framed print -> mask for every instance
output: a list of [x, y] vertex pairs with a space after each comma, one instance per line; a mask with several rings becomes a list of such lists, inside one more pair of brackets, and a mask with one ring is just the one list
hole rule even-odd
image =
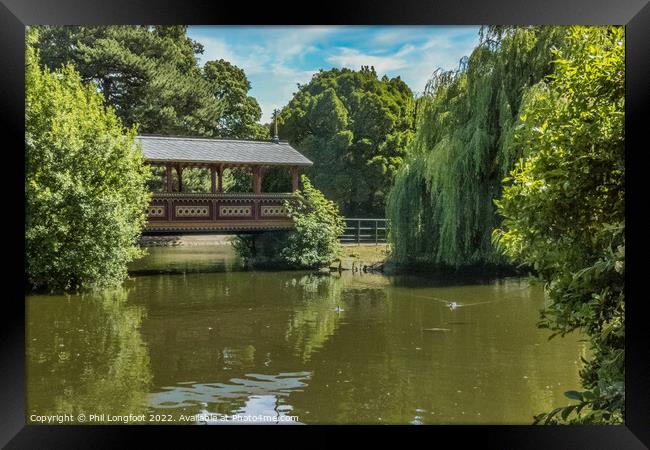
[[5, 295], [2, 443], [7, 449], [123, 445], [139, 433], [155, 433], [167, 440], [194, 430], [249, 434], [249, 429], [264, 433], [295, 433], [363, 430], [379, 436], [397, 431], [466, 442], [475, 437], [493, 448], [645, 448], [649, 445], [647, 335], [640, 280], [644, 194], [642, 154], [648, 105], [650, 9], [645, 0], [537, 2], [337, 2], [300, 9], [293, 5], [186, 2], [2, 1], [0, 30], [5, 66], [0, 76], [5, 132], [5, 196], [23, 207], [6, 207], [8, 244], [25, 234], [5, 268], [7, 284], [22, 278], [22, 291]]

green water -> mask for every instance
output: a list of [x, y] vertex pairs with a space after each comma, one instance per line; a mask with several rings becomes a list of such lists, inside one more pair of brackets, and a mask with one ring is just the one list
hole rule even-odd
[[[107, 422], [120, 415], [145, 415], [135, 422], [166, 421], [173, 423], [221, 423], [235, 416], [282, 423], [290, 415], [300, 423], [482, 424], [530, 424], [534, 414], [568, 403], [562, 392], [578, 388], [578, 363], [586, 347], [576, 336], [547, 340], [548, 332], [534, 327], [544, 300], [542, 288], [517, 279], [452, 282], [424, 276], [392, 277], [375, 274], [317, 274], [302, 272], [217, 272], [133, 276], [121, 289], [85, 295], [27, 297], [27, 420], [32, 423], [44, 420], [31, 415], [70, 414], [74, 424], [81, 413], [86, 423]], [[155, 248], [147, 260], [139, 262], [138, 270], [163, 270], [166, 264], [185, 271], [217, 265], [223, 269], [239, 267], [227, 247], [207, 249]], [[453, 301], [462, 306], [451, 310], [446, 303]]]

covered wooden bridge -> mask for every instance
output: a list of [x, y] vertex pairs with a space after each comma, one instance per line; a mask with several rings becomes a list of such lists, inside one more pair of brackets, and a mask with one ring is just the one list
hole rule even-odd
[[[144, 135], [137, 137], [147, 163], [153, 166], [163, 167], [165, 183], [161, 192], [153, 192], [152, 200], [147, 212], [148, 220], [144, 233], [223, 232], [237, 232], [290, 229], [292, 224], [282, 203], [291, 196], [291, 192], [277, 193], [262, 193], [262, 180], [268, 168], [281, 166], [291, 173], [292, 191], [299, 189], [300, 171], [313, 163], [287, 143], [278, 141], [255, 141]], [[183, 181], [183, 169], [200, 168], [210, 170], [212, 189], [208, 192], [186, 192]], [[252, 173], [250, 192], [224, 192], [223, 185], [224, 170], [244, 168]]]

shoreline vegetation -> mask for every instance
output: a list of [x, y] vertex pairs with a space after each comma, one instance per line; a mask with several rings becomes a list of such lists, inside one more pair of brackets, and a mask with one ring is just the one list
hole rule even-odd
[[[341, 254], [329, 264], [324, 266], [318, 270], [325, 272], [347, 271], [360, 272], [376, 271], [383, 272], [383, 267], [387, 262], [390, 252], [387, 244], [343, 244], [341, 248]], [[145, 236], [140, 241], [140, 245], [143, 249], [164, 248], [171, 248], [196, 249], [206, 253], [212, 248], [216, 251], [220, 251], [231, 246], [236, 236], [232, 235], [170, 236]], [[248, 271], [252, 270], [243, 266], [234, 270]], [[135, 270], [128, 273], [137, 274], [142, 272]], [[165, 270], [160, 273], [170, 273]]]
[[[390, 260], [391, 252], [390, 244], [357, 243], [341, 244], [339, 255], [331, 263], [320, 268], [319, 272], [376, 272], [388, 275], [425, 274], [440, 276], [456, 277], [463, 276], [488, 276], [492, 277], [531, 276], [530, 270], [512, 265], [500, 266], [468, 266], [460, 268], [413, 264], [406, 266], [399, 266]], [[204, 252], [209, 251], [211, 247], [220, 252], [223, 248], [232, 246], [236, 235], [198, 235], [150, 235], [142, 236], [139, 242], [140, 247], [144, 249], [151, 248], [180, 247], [188, 250], [193, 248]], [[153, 273], [173, 273], [166, 269], [155, 271], [128, 270], [130, 274]], [[242, 266], [228, 270], [237, 270], [246, 271], [260, 269], [259, 267], [253, 269]], [[214, 270], [205, 269], [210, 273]]]

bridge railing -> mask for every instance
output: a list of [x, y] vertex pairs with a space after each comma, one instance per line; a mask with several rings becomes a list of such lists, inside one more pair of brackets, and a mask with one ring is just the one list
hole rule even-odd
[[145, 230], [149, 232], [191, 232], [260, 231], [293, 229], [293, 224], [283, 204], [285, 200], [292, 197], [292, 193], [188, 193], [169, 192], [165, 193], [154, 193], [150, 204], [147, 210], [148, 221]]
[[378, 244], [387, 242], [387, 233], [389, 222], [387, 219], [377, 218], [344, 218], [346, 225], [345, 231], [340, 238], [340, 242], [351, 244], [371, 243]]

